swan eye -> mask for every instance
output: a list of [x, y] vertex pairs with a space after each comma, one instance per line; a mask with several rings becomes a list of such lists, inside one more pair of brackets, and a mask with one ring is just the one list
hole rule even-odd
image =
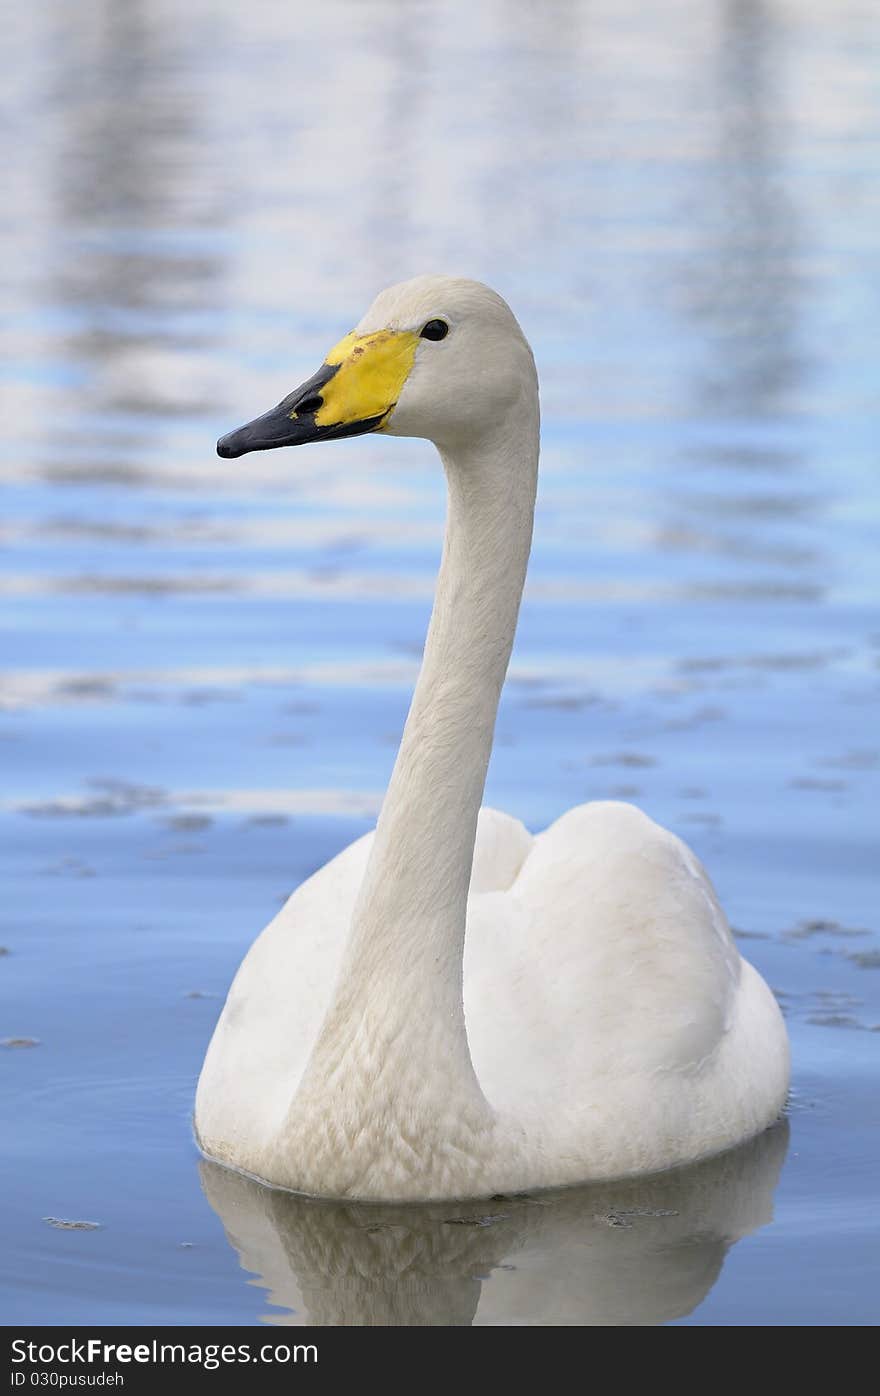
[[434, 341], [438, 341], [444, 339], [449, 331], [449, 325], [445, 322], [439, 319], [432, 319], [427, 322], [421, 330], [420, 337]]

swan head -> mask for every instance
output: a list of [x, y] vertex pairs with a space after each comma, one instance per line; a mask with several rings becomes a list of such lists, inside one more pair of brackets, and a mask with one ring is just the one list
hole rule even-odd
[[512, 312], [500, 296], [485, 285], [467, 279], [428, 274], [382, 290], [354, 330], [329, 351], [319, 371], [268, 412], [221, 438], [216, 445], [219, 456], [231, 459], [253, 451], [381, 431], [389, 434], [429, 438], [441, 448], [480, 439], [506, 421], [516, 404], [537, 411], [537, 381], [532, 353]]

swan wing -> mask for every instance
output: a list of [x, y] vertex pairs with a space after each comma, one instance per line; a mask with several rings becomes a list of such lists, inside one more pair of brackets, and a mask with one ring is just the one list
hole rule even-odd
[[373, 839], [372, 831], [347, 847], [300, 885], [251, 946], [234, 978], [204, 1061], [196, 1098], [195, 1125], [200, 1144], [212, 1156], [226, 1158], [242, 1157], [273, 1137], [285, 1115], [298, 1086], [329, 1003], [353, 909]]
[[661, 1073], [696, 1072], [716, 1054], [735, 1017], [742, 962], [706, 872], [684, 843], [633, 806], [615, 802], [596, 802], [572, 809], [534, 839], [514, 881], [506, 891], [478, 895], [472, 899], [466, 955], [465, 996], [469, 1040], [478, 1077], [492, 1103], [520, 1114], [525, 1101], [545, 1115], [591, 1099], [608, 1099], [628, 1080], [649, 1081]]

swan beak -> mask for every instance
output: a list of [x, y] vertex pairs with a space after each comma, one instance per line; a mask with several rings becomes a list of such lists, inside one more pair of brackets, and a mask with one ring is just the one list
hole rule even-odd
[[319, 371], [270, 411], [223, 437], [217, 443], [217, 454], [226, 460], [255, 451], [362, 434], [382, 429], [391, 417], [414, 361], [419, 338], [414, 332], [385, 330], [363, 335], [352, 332], [331, 350]]

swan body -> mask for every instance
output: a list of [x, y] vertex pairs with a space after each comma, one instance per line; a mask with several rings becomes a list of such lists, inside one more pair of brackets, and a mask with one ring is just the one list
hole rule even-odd
[[450, 490], [446, 540], [422, 668], [377, 830], [351, 845], [299, 887], [247, 954], [228, 995], [202, 1070], [194, 1112], [197, 1138], [206, 1155], [273, 1184], [319, 1196], [397, 1201], [484, 1196], [655, 1172], [714, 1155], [759, 1133], [779, 1116], [788, 1090], [789, 1056], [785, 1027], [770, 989], [739, 953], [705, 871], [687, 846], [631, 805], [601, 801], [574, 808], [535, 838], [507, 814], [480, 808], [499, 697], [512, 643], [531, 539], [538, 452], [538, 388], [531, 353], [509, 308], [485, 286], [451, 277], [422, 277], [384, 292], [313, 378], [280, 406], [217, 444], [221, 456], [369, 430], [429, 437], [438, 446]]

